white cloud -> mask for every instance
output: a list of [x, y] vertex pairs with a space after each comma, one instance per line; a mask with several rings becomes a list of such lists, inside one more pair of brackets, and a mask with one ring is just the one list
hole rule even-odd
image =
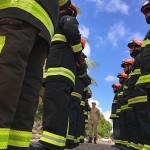
[[98, 48], [99, 48], [103, 45], [105, 44], [104, 39], [102, 36], [97, 36], [96, 39], [97, 41], [95, 46]]
[[112, 75], [108, 75], [107, 78], [106, 76], [104, 80], [108, 82], [111, 82], [118, 81], [118, 78]]
[[111, 113], [111, 111], [109, 110], [104, 112], [103, 113], [103, 114], [106, 120], [110, 122], [112, 122], [110, 118], [109, 120]]
[[91, 51], [90, 44], [89, 46], [88, 39], [90, 33], [90, 29], [87, 27], [83, 25], [81, 25], [79, 29], [82, 37], [86, 39], [87, 39], [87, 42], [83, 51], [87, 57], [90, 57]]
[[127, 32], [127, 30], [123, 22], [121, 20], [121, 22], [114, 24], [110, 29], [110, 31], [108, 31], [107, 36], [108, 41], [111, 42], [114, 47], [118, 46], [118, 40], [119, 40], [125, 36]]
[[130, 42], [132, 40], [136, 39], [143, 40], [145, 35], [143, 35], [138, 32], [134, 33], [131, 33], [131, 36], [129, 36], [128, 41]]
[[124, 2], [121, 0], [86, 0], [93, 3], [96, 5], [96, 11], [97, 13], [101, 11], [104, 11], [112, 13], [112, 12], [116, 13], [114, 12], [119, 12], [123, 14], [128, 14], [129, 10], [129, 6]]

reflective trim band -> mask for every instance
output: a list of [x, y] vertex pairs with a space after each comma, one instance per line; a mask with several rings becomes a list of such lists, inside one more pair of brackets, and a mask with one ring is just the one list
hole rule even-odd
[[81, 101], [80, 106], [85, 106], [85, 102], [83, 101]]
[[79, 75], [79, 78], [82, 78], [86, 76], [87, 74], [87, 72], [83, 73], [85, 74]]
[[138, 144], [138, 149], [140, 150], [145, 147], [143, 146], [145, 145], [143, 145], [139, 143]]
[[116, 114], [111, 114], [110, 117], [114, 118], [118, 118], [119, 116]]
[[123, 94], [123, 92], [119, 92], [121, 93], [118, 93], [117, 97], [120, 96], [124, 95]]
[[144, 148], [143, 146], [142, 150], [150, 150], [150, 145], [148, 145], [144, 144]]
[[76, 53], [82, 51], [83, 47], [82, 49], [82, 44], [80, 42], [79, 44], [71, 46], [74, 53]]
[[140, 69], [135, 69], [134, 71], [130, 73], [130, 76], [136, 75], [140, 75], [141, 73]]
[[84, 138], [84, 136], [80, 136], [80, 139], [83, 140]]
[[75, 138], [75, 137], [71, 135], [67, 135], [66, 139], [73, 140], [74, 142]]
[[121, 143], [121, 140], [114, 140], [115, 143]]
[[121, 111], [121, 109], [117, 109], [116, 112], [116, 113], [120, 113]]
[[88, 115], [88, 112], [84, 110], [84, 115]]
[[136, 84], [136, 85], [139, 84], [150, 82], [150, 74], [146, 75], [144, 75], [140, 76]]
[[113, 100], [113, 104], [117, 104], [117, 100]]
[[68, 78], [75, 84], [75, 74], [74, 76], [73, 72], [66, 68], [62, 67], [58, 67], [54, 68], [50, 68], [47, 70], [47, 74], [46, 77], [51, 76], [55, 76], [59, 75], [64, 76]]
[[85, 123], [88, 123], [88, 120], [86, 118]]
[[9, 134], [10, 129], [6, 128], [0, 128], [0, 149], [7, 149], [8, 142]]
[[78, 97], [81, 101], [82, 95], [76, 92], [72, 92], [71, 95], [72, 96]]
[[125, 110], [129, 108], [127, 103], [126, 105], [122, 105], [121, 108], [121, 110]]
[[146, 45], [150, 44], [150, 39], [147, 39], [143, 41], [142, 47], [143, 49]]
[[59, 6], [61, 6], [65, 5], [68, 1], [69, 0], [59, 0]]
[[123, 90], [128, 89], [128, 86], [124, 85], [123, 88]]
[[8, 145], [19, 147], [29, 147], [31, 137], [32, 133], [30, 132], [15, 130], [10, 130], [9, 138]]
[[67, 42], [65, 35], [59, 34], [55, 34], [52, 39], [52, 42], [57, 41]]
[[0, 36], [0, 53], [1, 53], [5, 44], [6, 38], [6, 36]]
[[121, 144], [126, 145], [128, 145], [128, 141], [121, 141]]
[[139, 103], [143, 102], [147, 102], [147, 96], [137, 96], [139, 97], [135, 97], [128, 100], [128, 101], [129, 106], [131, 104]]
[[54, 27], [51, 19], [47, 12], [34, 0], [1, 0], [0, 5], [0, 9], [5, 9], [10, 8], [12, 7], [21, 9], [29, 13], [35, 17], [36, 18], [43, 23], [49, 32], [51, 39], [54, 33]]
[[57, 146], [64, 147], [66, 142], [66, 138], [62, 136], [58, 135], [48, 132], [44, 131], [41, 138], [40, 139], [40, 140], [45, 142], [48, 143], [52, 144]]
[[74, 143], [78, 143], [78, 139], [74, 139]]
[[130, 142], [129, 146], [135, 149], [137, 149], [138, 145], [132, 142]]
[[85, 86], [84, 91], [87, 91], [88, 89], [88, 87], [86, 87]]
[[43, 75], [44, 80], [45, 79], [47, 75], [47, 72], [44, 72]]

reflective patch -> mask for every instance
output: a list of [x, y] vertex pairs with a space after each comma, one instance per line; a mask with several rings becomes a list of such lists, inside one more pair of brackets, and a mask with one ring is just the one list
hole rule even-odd
[[0, 53], [1, 53], [5, 44], [6, 38], [6, 36], [0, 36]]

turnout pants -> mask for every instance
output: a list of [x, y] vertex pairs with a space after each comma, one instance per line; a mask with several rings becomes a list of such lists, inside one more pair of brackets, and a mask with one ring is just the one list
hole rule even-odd
[[47, 42], [43, 39], [36, 35], [38, 35], [37, 29], [25, 22], [18, 20], [11, 19], [7, 18], [3, 18], [5, 19], [0, 19], [0, 80], [0, 126], [0, 149], [14, 150], [17, 149], [17, 150], [28, 149], [31, 135], [31, 132], [34, 120], [34, 116], [37, 108], [38, 102], [38, 96], [41, 84], [42, 83], [43, 65], [47, 54], [48, 46]]
[[120, 122], [120, 118], [119, 117], [117, 118], [113, 118], [113, 135], [115, 142], [115, 144], [120, 144], [121, 140], [120, 142], [120, 128], [119, 124]]
[[67, 127], [68, 123], [69, 108], [70, 98], [71, 88], [67, 83], [63, 82], [53, 82], [47, 81], [45, 85], [45, 94], [43, 104], [43, 134], [39, 142], [43, 144], [44, 146], [54, 150], [63, 150], [66, 142]]

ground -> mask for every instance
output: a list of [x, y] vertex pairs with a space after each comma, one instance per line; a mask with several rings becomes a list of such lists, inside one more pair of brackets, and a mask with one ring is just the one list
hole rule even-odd
[[[101, 142], [96, 144], [90, 143], [86, 143], [80, 144], [80, 146], [76, 148], [72, 149], [73, 150], [119, 150], [117, 148], [113, 147], [113, 145], [112, 144], [102, 143]], [[64, 150], [68, 150], [70, 149], [66, 149]]]

